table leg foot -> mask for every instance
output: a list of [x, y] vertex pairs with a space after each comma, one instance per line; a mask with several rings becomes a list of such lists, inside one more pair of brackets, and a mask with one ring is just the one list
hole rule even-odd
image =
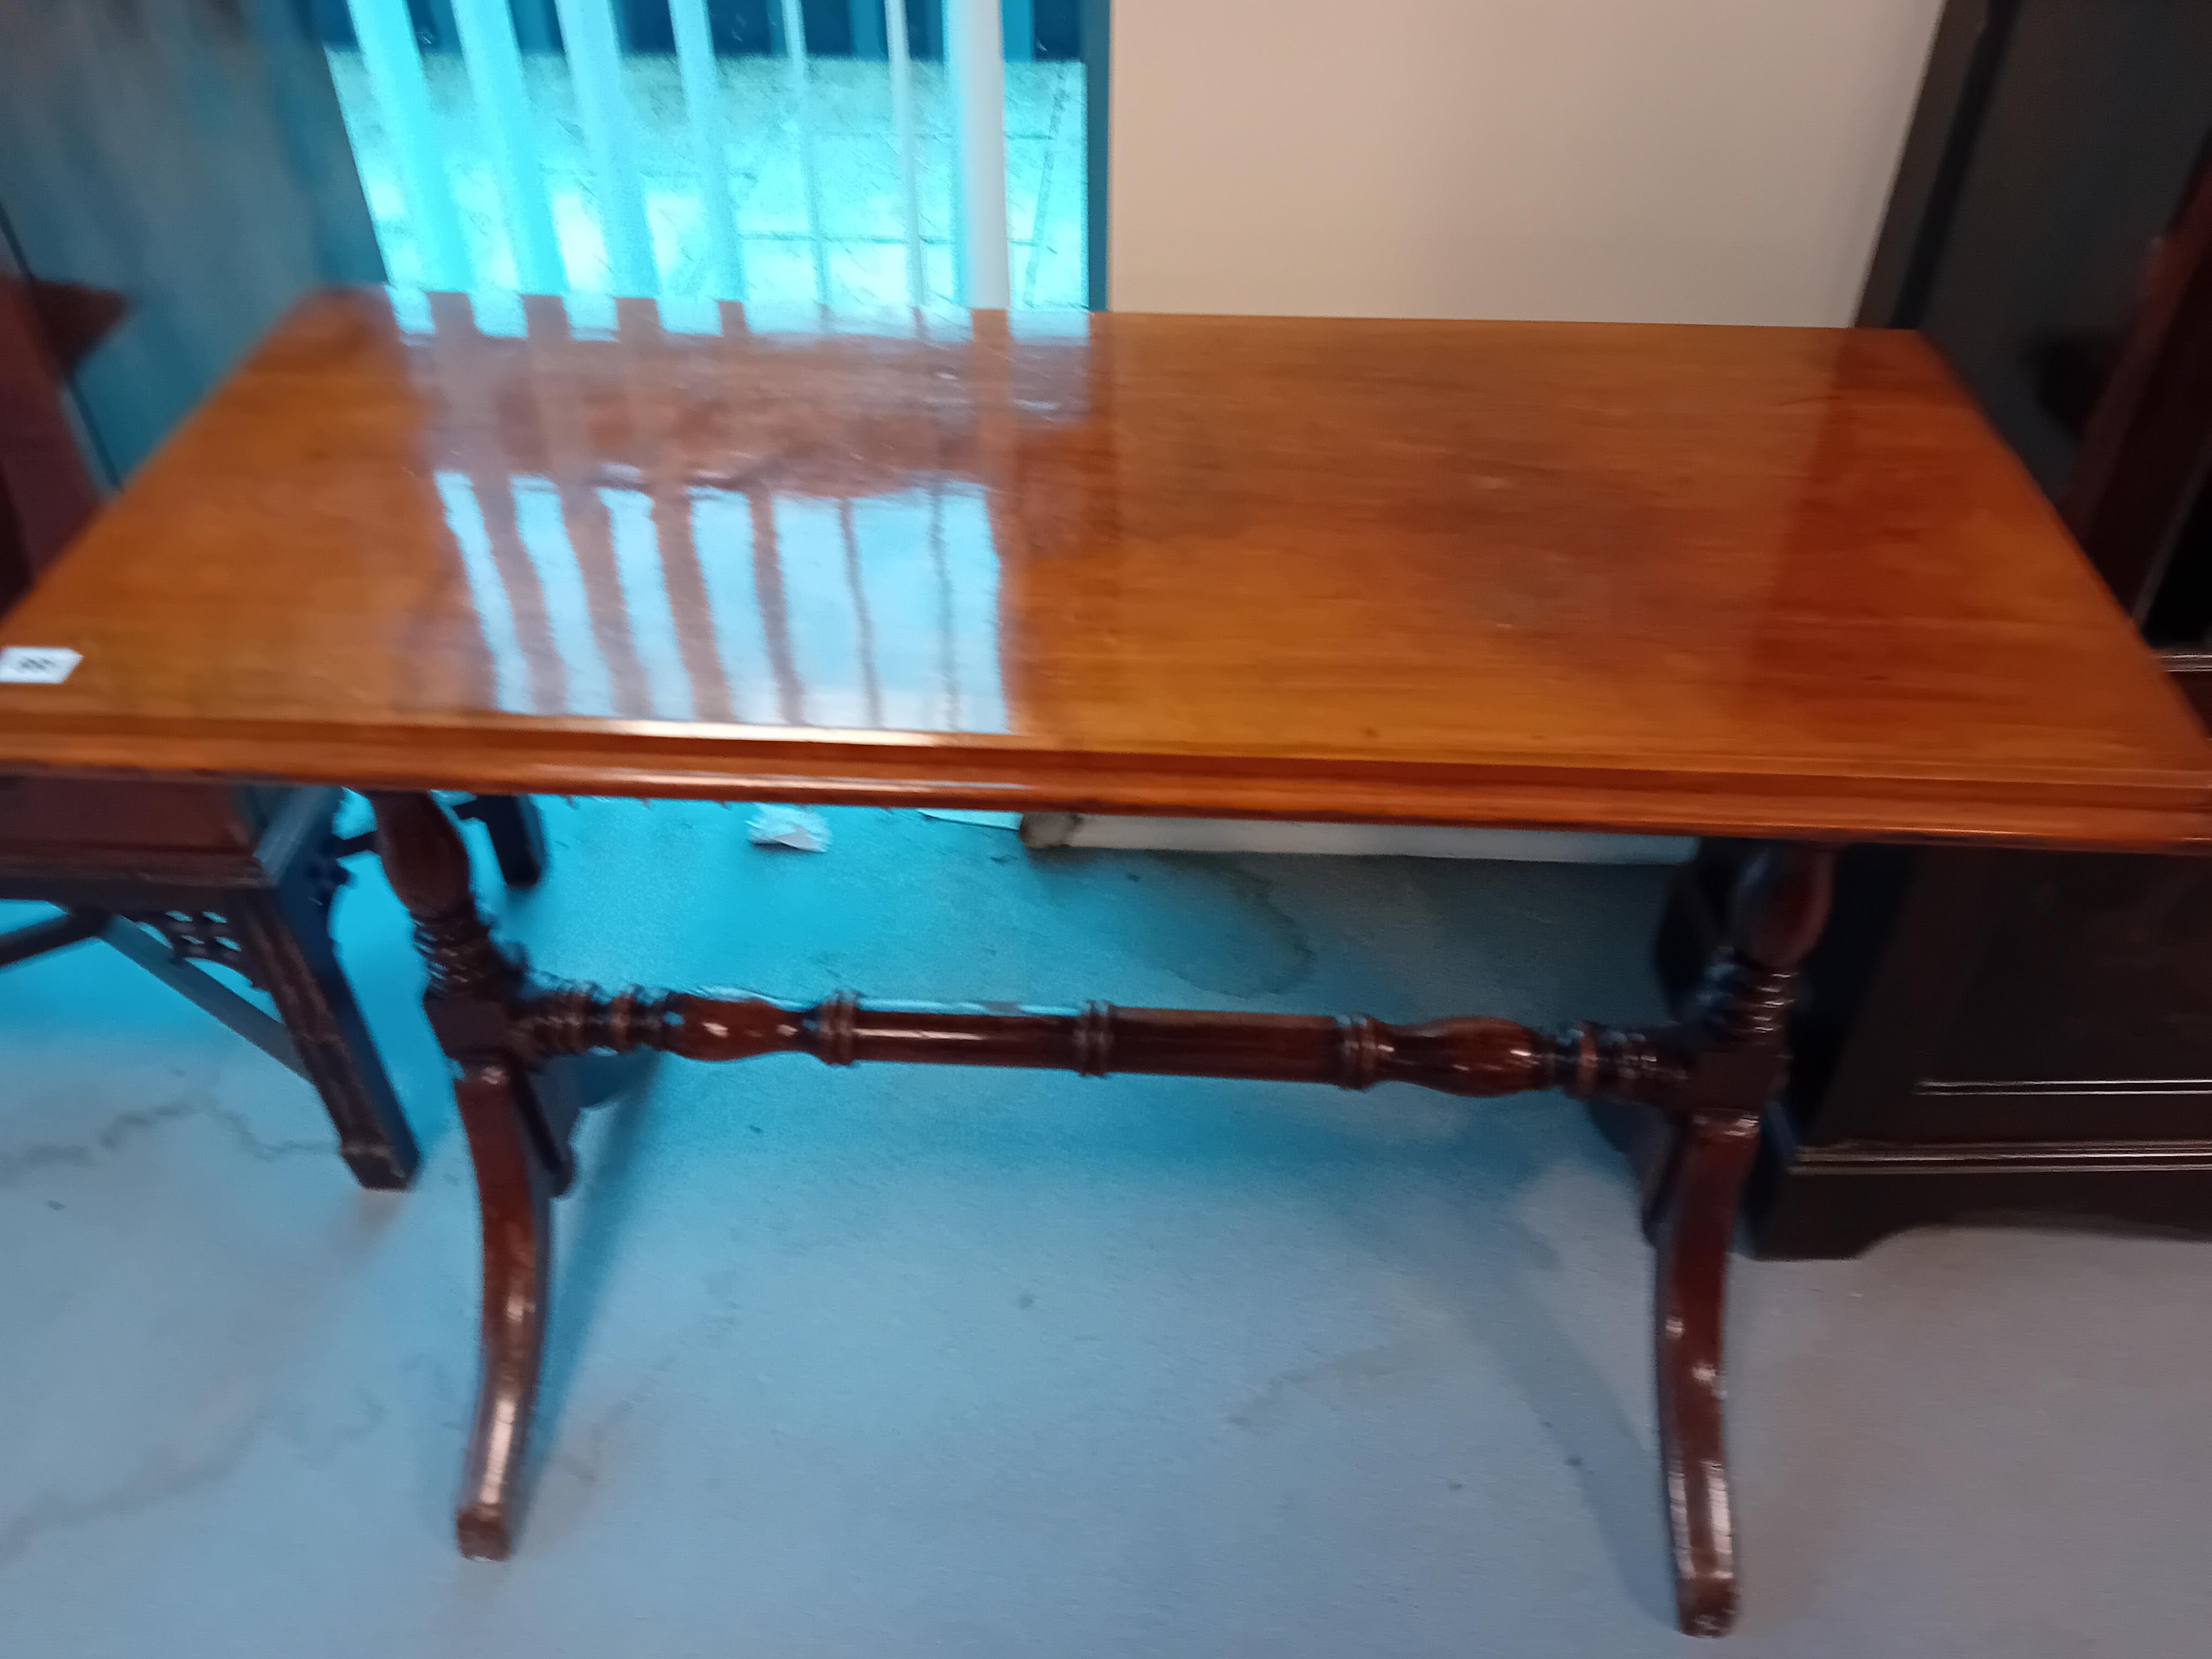
[[1757, 1144], [1757, 1117], [1689, 1120], [1675, 1127], [1648, 1219], [1656, 1250], [1655, 1287], [1655, 1366], [1662, 1480], [1680, 1626], [1686, 1634], [1718, 1637], [1734, 1623], [1737, 1601], [1735, 1553], [1724, 1443], [1723, 1350], [1724, 1296], [1731, 1242], [1741, 1187]]
[[460, 1553], [465, 1559], [505, 1562], [512, 1553], [512, 1535], [507, 1511], [504, 1507], [484, 1504], [463, 1505], [457, 1515], [457, 1536]]
[[506, 1062], [472, 1066], [459, 1079], [456, 1093], [477, 1177], [483, 1238], [483, 1292], [478, 1396], [465, 1462], [457, 1529], [461, 1552], [470, 1557], [503, 1560], [510, 1552], [523, 1465], [538, 1389], [550, 1279], [551, 1176], [529, 1125], [534, 1109], [527, 1074]]

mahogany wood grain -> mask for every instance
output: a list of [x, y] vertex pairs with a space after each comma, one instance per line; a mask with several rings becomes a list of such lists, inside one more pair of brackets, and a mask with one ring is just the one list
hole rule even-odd
[[1877, 331], [1096, 315], [1043, 325], [986, 312], [872, 322], [717, 310], [665, 319], [652, 302], [405, 301], [356, 289], [307, 301], [150, 464], [5, 627], [3, 642], [70, 647], [85, 660], [64, 686], [0, 688], [0, 767], [433, 787], [939, 804], [2153, 847], [2197, 839], [2212, 780], [2200, 733], [2033, 488], [1921, 340]]

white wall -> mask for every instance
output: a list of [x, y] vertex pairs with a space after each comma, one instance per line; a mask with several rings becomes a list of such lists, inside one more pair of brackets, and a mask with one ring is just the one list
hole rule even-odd
[[1836, 324], [1852, 317], [1942, 0], [1113, 0], [1110, 302], [1120, 310]]

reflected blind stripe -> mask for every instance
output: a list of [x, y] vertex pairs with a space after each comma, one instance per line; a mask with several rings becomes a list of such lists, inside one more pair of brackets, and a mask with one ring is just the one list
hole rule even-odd
[[496, 289], [480, 289], [468, 295], [470, 309], [475, 330], [479, 335], [498, 338], [522, 339], [527, 333], [527, 317], [520, 295]]
[[577, 94], [578, 108], [598, 182], [600, 222], [616, 293], [648, 298], [659, 290], [629, 105], [623, 79], [619, 45], [609, 0], [554, 0]]
[[955, 698], [954, 721], [958, 730], [996, 732], [1008, 726], [1000, 665], [1000, 564], [985, 495], [979, 485], [958, 484], [945, 488], [937, 526], [946, 586], [946, 610]]
[[957, 678], [957, 670], [953, 639], [953, 608], [951, 578], [945, 544], [943, 495], [941, 489], [932, 490], [929, 496], [927, 535], [931, 567], [939, 600], [936, 635], [941, 658], [940, 683], [944, 690], [945, 707], [942, 717], [946, 730], [962, 730]]
[[[755, 555], [751, 505], [742, 493], [709, 487], [693, 487], [689, 492], [691, 539], [725, 681], [734, 698], [737, 689], [753, 683], [759, 664], [769, 660], [763, 620], [753, 578]], [[775, 718], [773, 712], [732, 706], [729, 717], [738, 721]]]
[[727, 171], [719, 70], [715, 60], [705, 0], [670, 0], [671, 21], [689, 123], [700, 173], [702, 214], [714, 278], [714, 296], [742, 301], [745, 295], [740, 250], [734, 220], [731, 180]]
[[696, 718], [716, 724], [735, 720], [733, 692], [717, 659], [719, 652], [712, 605], [707, 592], [694, 541], [690, 492], [679, 486], [656, 488], [651, 496], [653, 534], [660, 551], [663, 582], [673, 615], [683, 619], [677, 635], [683, 655], [683, 672], [694, 699]]
[[510, 481], [518, 535], [539, 578], [553, 647], [567, 672], [568, 714], [613, 717], [611, 678], [593, 631], [592, 609], [554, 483], [541, 477], [516, 477]]
[[647, 672], [653, 713], [661, 719], [689, 720], [696, 714], [690, 688], [684, 672], [677, 627], [667, 590], [650, 496], [637, 489], [603, 487], [598, 493], [608, 515], [617, 569], [635, 653]]
[[635, 635], [625, 600], [626, 590], [619, 568], [608, 507], [599, 489], [578, 480], [562, 480], [557, 488], [564, 525], [586, 595], [592, 599], [592, 635], [608, 667], [611, 703], [626, 716], [644, 714], [653, 707], [647, 666], [640, 659]]
[[[613, 295], [597, 292], [579, 292], [568, 295], [560, 300], [560, 310], [573, 339], [611, 342], [618, 338], [619, 314]], [[566, 405], [561, 405], [562, 412], [567, 412]]]
[[517, 288], [532, 293], [557, 294], [566, 287], [566, 276], [537, 149], [518, 45], [507, 0], [452, 0], [465, 64], [499, 181], [501, 201], [513, 251]]
[[671, 299], [665, 296], [655, 302], [656, 313], [660, 327], [665, 333], [714, 336], [723, 333], [721, 302], [711, 298]]
[[751, 520], [752, 574], [766, 656], [777, 689], [777, 715], [785, 725], [805, 724], [805, 705], [794, 661], [778, 545], [778, 527], [771, 495], [761, 492], [745, 496]]
[[[465, 559], [479, 551], [472, 538], [477, 526], [489, 543], [482, 586], [501, 597], [507, 616], [501, 620], [495, 645], [509, 637], [519, 644], [520, 675], [527, 690], [519, 700], [531, 710], [558, 710], [565, 706], [563, 669], [550, 648], [542, 587], [517, 534], [507, 466], [495, 462], [473, 471], [454, 471], [454, 478], [470, 507], [448, 512], [451, 523], [467, 526], [472, 538], [459, 544]], [[494, 328], [521, 330], [528, 301], [520, 295], [480, 293], [468, 295], [435, 295], [425, 298], [441, 349], [429, 355], [436, 389], [454, 426], [478, 429], [493, 422], [489, 358], [501, 349], [485, 337]]]
[[836, 506], [827, 501], [775, 496], [771, 507], [790, 656], [800, 700], [799, 719], [806, 725], [852, 728], [868, 726], [860, 629], [846, 574], [842, 533]]
[[857, 501], [852, 509], [852, 527], [867, 614], [881, 620], [872, 631], [872, 647], [882, 707], [882, 723], [888, 730], [947, 730], [953, 718], [952, 661], [950, 635], [945, 625], [951, 606], [942, 603], [931, 528], [935, 502], [921, 490]]
[[848, 499], [838, 501], [840, 529], [844, 547], [847, 584], [857, 626], [858, 650], [866, 724], [874, 729], [884, 726], [884, 702], [879, 673], [877, 641], [867, 587], [863, 580], [859, 542], [855, 526], [854, 503]]
[[465, 575], [493, 667], [495, 707], [505, 712], [535, 713], [527, 689], [527, 672], [507, 589], [497, 567], [480, 503], [471, 482], [462, 473], [441, 470], [434, 476], [447, 528], [461, 556]]
[[411, 287], [389, 289], [394, 323], [403, 337], [428, 337], [437, 333], [437, 325], [427, 294], [422, 289]]
[[470, 255], [446, 169], [414, 27], [404, 0], [347, 0], [365, 66], [395, 146], [410, 222], [420, 244], [422, 279], [428, 288], [469, 289], [474, 280]]

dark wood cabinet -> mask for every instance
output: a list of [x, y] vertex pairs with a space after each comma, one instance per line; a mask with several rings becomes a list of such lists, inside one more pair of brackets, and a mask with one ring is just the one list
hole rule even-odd
[[[1856, 848], [1838, 868], [1837, 921], [1810, 967], [1796, 1037], [1800, 1058], [1784, 1111], [1771, 1114], [1750, 1195], [1754, 1240], [1762, 1254], [1784, 1256], [1850, 1255], [1898, 1230], [1939, 1222], [2074, 1218], [2212, 1233], [2212, 884], [2196, 860], [2119, 855]], [[1713, 908], [1747, 848], [1710, 847], [1680, 879], [1660, 942], [1662, 975], [1685, 987], [1713, 929]]]
[[[2148, 0], [1955, 0], [1947, 12], [1870, 279], [1863, 321], [1921, 329], [1936, 342], [2039, 480], [2202, 714], [2212, 706], [2212, 8]], [[2212, 1234], [2212, 865], [2188, 858], [1865, 848], [1839, 869], [1836, 925], [1811, 964], [1796, 1036], [1802, 1057], [1786, 1112], [1771, 1114], [1752, 1201], [1754, 1238], [1770, 1255], [1846, 1255], [1902, 1227], [1962, 1219], [2080, 1218]], [[1683, 873], [1660, 941], [1662, 975], [1683, 982], [1742, 850], [1721, 844]]]

